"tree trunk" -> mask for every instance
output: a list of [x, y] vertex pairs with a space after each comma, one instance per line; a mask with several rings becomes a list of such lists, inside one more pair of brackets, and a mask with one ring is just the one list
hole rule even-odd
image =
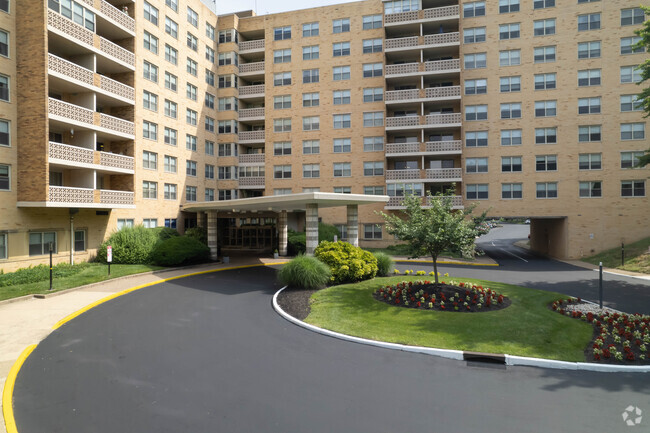
[[439, 283], [438, 273], [437, 260], [437, 256], [433, 255], [432, 255], [434, 270], [435, 278], [435, 282], [436, 284]]

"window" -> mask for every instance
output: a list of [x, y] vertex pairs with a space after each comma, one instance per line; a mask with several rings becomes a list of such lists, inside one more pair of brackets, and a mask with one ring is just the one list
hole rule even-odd
[[466, 184], [466, 200], [488, 200], [488, 184]]
[[382, 239], [382, 230], [381, 225], [377, 224], [364, 224], [364, 239]]
[[379, 102], [383, 101], [383, 88], [379, 87], [380, 88], [363, 88], [363, 102], [366, 103], [375, 102]]
[[590, 182], [579, 182], [579, 196], [582, 198], [593, 198], [602, 197], [602, 181], [592, 181]]
[[207, 108], [214, 109], [215, 107], [215, 96], [211, 94], [206, 92], [205, 97], [205, 105]]
[[193, 10], [191, 8], [187, 7], [187, 22], [194, 26], [198, 28], [198, 13], [197, 13]]
[[350, 194], [351, 192], [351, 187], [347, 186], [343, 186], [341, 187], [334, 187], [333, 191], [334, 193], [343, 194]]
[[165, 126], [164, 135], [164, 143], [168, 145], [176, 146], [177, 144], [177, 131], [173, 129], [166, 127]]
[[304, 93], [303, 96], [303, 107], [314, 107], [319, 106], [319, 101], [320, 101], [318, 92], [314, 92], [316, 93]]
[[319, 34], [319, 23], [317, 22], [312, 22], [314, 23], [309, 23], [303, 24], [302, 29], [303, 27], [303, 37], [307, 37], [318, 36]]
[[521, 89], [521, 76], [514, 76], [510, 77], [500, 77], [500, 92], [504, 93], [509, 92], [519, 92]]
[[383, 44], [382, 39], [366, 39], [368, 40], [363, 40], [363, 53], [375, 53], [382, 52], [383, 48]]
[[311, 69], [307, 70], [303, 70], [303, 83], [318, 83], [319, 81], [319, 69]]
[[487, 105], [465, 105], [465, 118], [467, 121], [482, 120], [487, 120]]
[[319, 154], [320, 152], [320, 140], [304, 140], [303, 143], [303, 154]]
[[488, 158], [466, 158], [465, 163], [466, 161], [466, 173], [483, 173], [488, 172]]
[[590, 153], [586, 154], [579, 154], [579, 170], [600, 170], [602, 167], [602, 157], [600, 153]]
[[556, 116], [557, 112], [557, 101], [554, 100], [550, 101], [535, 101], [535, 117], [551, 117]]
[[198, 51], [198, 38], [192, 34], [188, 32], [187, 35], [187, 47], [195, 51]]
[[10, 165], [0, 164], [0, 191], [11, 191], [11, 176]]
[[291, 95], [282, 95], [278, 96], [274, 96], [274, 109], [287, 109], [291, 108]]
[[291, 118], [281, 118], [279, 119], [274, 119], [273, 123], [274, 125], [274, 132], [291, 132]]
[[333, 70], [333, 80], [336, 81], [345, 80], [349, 80], [350, 78], [350, 66], [341, 66], [339, 67], [334, 67]]
[[578, 114], [599, 114], [601, 111], [601, 97], [595, 97], [593, 98], [578, 98]]
[[186, 201], [190, 201], [191, 202], [196, 201], [197, 193], [197, 187], [193, 186], [186, 186]]
[[275, 189], [274, 190], [274, 194], [272, 195], [287, 195], [292, 193], [292, 189], [290, 188], [277, 188]]
[[274, 178], [277, 179], [288, 179], [292, 177], [291, 174], [291, 165], [278, 165], [274, 166]]
[[624, 55], [627, 54], [632, 54], [641, 53], [645, 52], [645, 47], [641, 46], [636, 48], [633, 46], [641, 41], [641, 37], [635, 36], [637, 37], [631, 37], [621, 38], [620, 45], [620, 54]]
[[[143, 218], [143, 222], [142, 223], [144, 228], [156, 228], [157, 226], [157, 219], [153, 218]], [[75, 246], [75, 250], [76, 252], [76, 248]]]
[[368, 16], [363, 16], [362, 20], [363, 26], [363, 30], [381, 28], [382, 26], [382, 15], [372, 15]]
[[373, 64], [363, 64], [363, 76], [364, 78], [375, 77], [381, 77], [383, 74], [383, 67], [382, 63], [375, 63]]
[[521, 199], [523, 195], [522, 192], [522, 183], [503, 183], [502, 186], [502, 199]]
[[158, 80], [158, 67], [146, 61], [144, 61], [143, 73], [143, 77], [146, 79], [155, 82], [159, 81]]
[[173, 10], [173, 11], [177, 12], [178, 8], [178, 0], [165, 0], [165, 4]]
[[195, 86], [187, 82], [186, 87], [186, 97], [191, 100], [196, 101], [197, 99], [198, 88]]
[[283, 27], [278, 27], [274, 28], [274, 40], [284, 40], [291, 39], [291, 26], [285, 26]]
[[218, 43], [226, 43], [233, 42], [238, 43], [238, 35], [237, 31], [233, 29], [228, 29], [230, 30], [223, 30], [218, 32]]
[[621, 181], [621, 197], [645, 197], [645, 180], [635, 180], [633, 181]]
[[197, 125], [198, 113], [195, 111], [187, 108], [186, 113], [186, 123], [190, 125], [195, 126]]
[[592, 14], [578, 15], [578, 31], [582, 31], [595, 30], [600, 29], [601, 16], [600, 13], [594, 13]]
[[479, 94], [483, 94], [487, 93], [487, 79], [474, 79], [472, 80], [465, 80], [464, 84], [465, 90], [465, 94], [468, 95]]
[[205, 178], [208, 179], [214, 179], [214, 166], [215, 165], [207, 164], [205, 166]]
[[379, 136], [375, 137], [363, 137], [363, 148], [364, 152], [368, 152], [383, 151], [384, 149], [384, 136]]
[[503, 14], [504, 13], [510, 13], [519, 12], [520, 8], [520, 1], [518, 0], [499, 0], [499, 13]]
[[535, 86], [535, 90], [548, 90], [556, 88], [557, 78], [556, 73], [548, 73], [546, 74], [535, 74], [534, 78]]
[[469, 131], [465, 133], [465, 143], [466, 147], [486, 147], [488, 144], [488, 131]]
[[550, 128], [535, 128], [535, 144], [557, 144], [557, 128], [552, 127]]
[[486, 68], [486, 53], [476, 53], [474, 54], [466, 54], [464, 57], [464, 69], [471, 69]]
[[535, 10], [536, 9], [540, 9], [554, 7], [555, 5], [555, 0], [534, 0], [533, 5]]
[[384, 176], [384, 161], [378, 162], [364, 162], [364, 176]]
[[191, 160], [187, 160], [186, 163], [186, 175], [189, 176], [196, 177], [197, 175], [197, 164], [196, 162]]
[[501, 157], [502, 162], [501, 164], [502, 172], [522, 172], [522, 157]]
[[303, 178], [318, 178], [320, 177], [320, 173], [319, 164], [303, 164]]
[[521, 118], [521, 103], [504, 103], [506, 104], [501, 104], [500, 109], [500, 114], [502, 119]]
[[143, 168], [146, 169], [156, 170], [157, 168], [157, 154], [152, 152], [147, 151], [143, 151]]
[[232, 143], [220, 143], [218, 146], [218, 156], [223, 157], [228, 156], [232, 156]]
[[5, 120], [0, 120], [0, 146], [11, 146], [11, 145], [10, 122]]
[[143, 198], [146, 199], [157, 199], [157, 182], [143, 181], [142, 187], [143, 189]]
[[215, 51], [211, 48], [206, 46], [205, 55], [206, 60], [211, 61], [209, 62], [214, 63], [215, 59]]
[[[231, 200], [233, 197], [232, 190], [221, 190], [221, 188], [218, 192], [218, 200], [222, 201], [225, 200]], [[273, 194], [276, 195], [278, 194]], [[236, 199], [236, 194], [235, 197]]]
[[557, 155], [542, 155], [540, 156], [536, 156], [536, 171], [557, 171]]
[[9, 0], [0, 0], [0, 10], [5, 12], [8, 13], [9, 13]]
[[221, 111], [237, 111], [238, 109], [238, 101], [236, 98], [232, 97], [227, 97], [229, 98], [219, 98], [218, 101], [218, 110]]
[[536, 184], [536, 198], [541, 199], [557, 198], [557, 182], [540, 182]]
[[[236, 172], [233, 167], [227, 166], [222, 166], [218, 167], [218, 178], [221, 180], [226, 180], [234, 178], [234, 175]], [[259, 173], [255, 173], [255, 176], [259, 175]], [[243, 176], [241, 177], [245, 177], [247, 176]], [[242, 169], [244, 168], [243, 166]]]
[[347, 153], [351, 152], [351, 139], [349, 138], [335, 138], [333, 141], [333, 152], [336, 153]]
[[177, 91], [177, 77], [169, 72], [165, 72], [165, 88], [166, 88], [175, 92]]
[[[348, 163], [334, 163], [333, 168], [333, 176], [336, 177], [350, 177], [351, 175], [351, 165], [348, 161]], [[335, 188], [335, 192], [337, 192], [336, 190]]]
[[158, 54], [158, 38], [157, 38], [148, 32], [144, 30], [143, 44], [145, 49], [146, 49], [150, 51], [155, 54]]
[[51, 243], [53, 253], [57, 253], [57, 236], [56, 232], [30, 232], [29, 235], [29, 256], [42, 255], [49, 254], [49, 248]]
[[522, 129], [509, 129], [507, 130], [500, 130], [500, 142], [502, 146], [513, 146], [522, 144]]
[[274, 50], [274, 63], [278, 64], [281, 63], [287, 63], [291, 62], [291, 50], [289, 49], [282, 49], [280, 50]]
[[384, 126], [384, 112], [363, 112], [363, 126], [367, 127]]
[[197, 150], [197, 137], [189, 134], [186, 134], [186, 149], [189, 150], [196, 152]]
[[582, 87], [585, 86], [597, 86], [601, 84], [601, 69], [592, 69], [590, 70], [582, 70], [578, 71], [578, 86]]
[[578, 58], [580, 59], [595, 58], [599, 58], [601, 55], [601, 41], [592, 41], [590, 42], [586, 42], [578, 43]]
[[7, 57], [9, 57], [9, 35], [8, 33], [4, 31], [0, 31], [0, 56]]
[[637, 69], [638, 65], [631, 66], [624, 66], [620, 68], [620, 83], [637, 83], [641, 82], [641, 70]]
[[274, 74], [274, 86], [287, 86], [291, 85], [291, 72], [280, 72], [282, 73], [278, 73]]
[[212, 188], [206, 188], [204, 194], [204, 201], [214, 201], [215, 199], [215, 190]]
[[303, 59], [304, 60], [312, 60], [319, 59], [319, 48], [318, 44], [313, 46], [308, 46], [302, 47]]
[[213, 41], [215, 40], [216, 29], [210, 24], [206, 22], [206, 37]]
[[319, 130], [320, 128], [320, 117], [318, 116], [311, 116], [307, 117], [303, 117], [303, 131], [312, 131]]
[[189, 58], [187, 58], [186, 69], [187, 73], [188, 73], [196, 77], [197, 75], [197, 71], [198, 63], [195, 61]]
[[143, 138], [149, 139], [152, 140], [157, 140], [157, 127], [158, 125], [154, 123], [146, 121], [143, 121]]
[[520, 37], [520, 23], [513, 23], [511, 24], [505, 24], [499, 25], [499, 39], [501, 40], [516, 39]]
[[350, 42], [342, 42], [340, 43], [334, 43], [333, 46], [333, 55], [334, 57], [343, 56], [349, 56], [350, 54]]
[[166, 155], [164, 157], [164, 171], [168, 173], [176, 173], [177, 171], [177, 158], [172, 156]]
[[629, 123], [627, 124], [620, 124], [620, 130], [621, 140], [641, 140], [645, 138], [645, 123]]
[[169, 100], [165, 100], [164, 103], [164, 112], [165, 116], [173, 118], [177, 118], [177, 105], [176, 103]]
[[556, 46], [547, 46], [545, 47], [540, 47], [534, 48], [534, 62], [537, 63], [555, 62], [556, 56]]
[[621, 152], [620, 161], [620, 168], [623, 169], [637, 168], [641, 157], [646, 153], [642, 151], [630, 151], [628, 152]]
[[637, 8], [623, 9], [621, 10], [620, 21], [620, 26], [625, 26], [641, 24], [643, 23], [645, 18], [644, 12], [641, 8]]
[[513, 66], [520, 65], [521, 57], [520, 50], [504, 50], [499, 52], [499, 66]]
[[601, 141], [601, 125], [587, 125], [585, 126], [579, 126], [579, 142], [596, 142]]
[[364, 186], [364, 195], [384, 195], [384, 187], [382, 186]]
[[348, 18], [342, 18], [344, 19], [339, 19], [333, 20], [333, 33], [338, 33], [349, 32], [350, 30], [350, 19]]
[[177, 219], [175, 218], [171, 218], [169, 219], [165, 219], [165, 227], [176, 229], [177, 225]]
[[206, 115], [204, 123], [205, 130], [209, 132], [214, 133], [215, 129], [215, 120], [212, 118]]
[[144, 18], [148, 21], [157, 26], [158, 26], [158, 9], [151, 5], [149, 2], [145, 1], [144, 4]]
[[144, 92], [143, 90], [143, 107], [148, 110], [155, 111], [156, 113], [158, 106], [158, 96], [145, 90]]
[[337, 115], [333, 115], [333, 125], [334, 129], [339, 129], [350, 128], [351, 126], [351, 115], [349, 114], [335, 114]]
[[205, 71], [205, 80], [208, 85], [214, 86], [215, 84], [215, 73], [207, 69]]
[[556, 30], [556, 22], [555, 17], [551, 19], [539, 20], [534, 21], [534, 36], [542, 36], [551, 35], [555, 34]]
[[485, 42], [486, 40], [486, 27], [478, 27], [476, 28], [469, 28], [463, 30], [463, 42], [466, 44]]
[[478, 2], [464, 3], [463, 6], [463, 17], [468, 18], [481, 16], [485, 16], [486, 10], [485, 3], [483, 0]]
[[178, 55], [178, 51], [167, 44], [165, 44], [165, 60], [175, 65], [177, 64]]

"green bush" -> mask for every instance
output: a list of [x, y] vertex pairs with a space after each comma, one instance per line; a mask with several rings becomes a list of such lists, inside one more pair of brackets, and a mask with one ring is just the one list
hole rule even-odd
[[168, 239], [172, 237], [176, 237], [180, 236], [180, 235], [176, 229], [174, 229], [166, 227], [157, 227], [149, 230], [153, 230], [156, 234], [159, 240], [164, 240]]
[[323, 241], [330, 241], [330, 242], [334, 241], [334, 236], [337, 236], [340, 241], [341, 235], [338, 229], [333, 225], [323, 223], [319, 223], [319, 243]]
[[378, 252], [373, 253], [377, 261], [377, 266], [378, 268], [377, 275], [382, 277], [387, 276], [393, 271], [394, 267], [394, 263], [391, 257], [383, 252]]
[[331, 278], [331, 273], [328, 266], [314, 257], [299, 255], [285, 265], [278, 273], [278, 278], [281, 283], [296, 288], [302, 288], [310, 290], [314, 290], [324, 287]]
[[297, 232], [290, 229], [288, 231], [287, 249], [288, 247], [288, 255], [292, 256], [296, 256], [300, 254], [304, 254], [306, 250], [306, 234], [303, 232]]
[[153, 249], [151, 256], [151, 260], [154, 264], [162, 266], [177, 266], [205, 262], [209, 260], [209, 248], [199, 241], [191, 237], [184, 236], [182, 237], [172, 237], [158, 243]]
[[160, 240], [160, 236], [170, 234], [168, 230], [149, 229], [139, 226], [134, 227], [125, 227], [111, 235], [108, 240], [104, 241], [100, 246], [97, 252], [97, 261], [106, 263], [106, 247], [111, 244], [113, 253], [113, 264], [147, 264], [151, 263], [151, 253], [154, 247]]
[[207, 246], [207, 229], [203, 227], [193, 227], [186, 230], [184, 236], [195, 239], [203, 244]]
[[356, 247], [346, 242], [330, 242], [324, 241], [319, 244], [314, 253], [315, 257], [329, 266], [332, 273], [331, 281], [337, 284], [350, 283], [373, 278], [378, 273], [377, 260], [373, 254], [358, 247]]
[[[44, 264], [32, 267], [22, 268], [10, 273], [0, 273], [0, 287], [5, 287], [20, 284], [26, 284], [49, 280], [49, 266]], [[52, 267], [53, 278], [57, 278], [68, 277], [76, 274], [87, 268], [90, 264], [86, 263], [82, 263], [75, 265], [71, 265], [67, 263], [62, 263]]]

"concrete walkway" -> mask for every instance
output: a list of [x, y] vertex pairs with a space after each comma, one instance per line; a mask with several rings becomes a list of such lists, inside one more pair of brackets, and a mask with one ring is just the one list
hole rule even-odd
[[[229, 264], [220, 263], [150, 272], [122, 277], [47, 295], [45, 299], [38, 299], [30, 297], [0, 302], [0, 397], [9, 371], [24, 349], [30, 345], [37, 344], [51, 333], [55, 324], [62, 319], [92, 303], [129, 288], [170, 278], [198, 272], [230, 268], [239, 266], [284, 263], [286, 259], [261, 258], [253, 256], [232, 257]], [[0, 433], [6, 433], [4, 417], [0, 423]], [[0, 418], [2, 413], [2, 403], [0, 398]]]

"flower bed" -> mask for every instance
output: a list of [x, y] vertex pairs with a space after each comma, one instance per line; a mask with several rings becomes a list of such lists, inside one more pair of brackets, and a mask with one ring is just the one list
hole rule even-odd
[[590, 323], [594, 326], [594, 337], [589, 346], [585, 351], [585, 355], [588, 361], [619, 364], [650, 364], [650, 316], [638, 314], [629, 314], [614, 312], [593, 313], [581, 310], [581, 298], [569, 298], [555, 301], [551, 304], [551, 308], [558, 313]]
[[376, 300], [400, 307], [430, 310], [461, 312], [471, 312], [494, 311], [508, 307], [511, 303], [510, 299], [490, 289], [468, 283], [450, 281], [447, 285], [444, 281], [436, 284], [429, 281], [404, 281], [392, 286], [388, 285], [377, 289], [373, 295]]

